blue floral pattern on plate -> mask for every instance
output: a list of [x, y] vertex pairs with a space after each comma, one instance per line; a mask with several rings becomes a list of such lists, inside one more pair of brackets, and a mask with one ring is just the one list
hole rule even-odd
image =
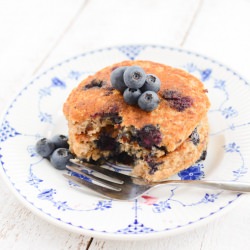
[[[39, 157], [35, 151], [34, 146], [38, 138], [61, 132], [67, 134], [67, 127], [61, 111], [63, 103], [73, 87], [77, 85], [80, 80], [105, 66], [118, 61], [139, 59], [157, 61], [183, 69], [199, 78], [204, 84], [207, 89], [212, 104], [209, 114], [209, 120], [211, 124], [210, 139], [208, 147], [208, 155], [206, 160], [195, 164], [189, 168], [178, 173], [174, 178], [188, 180], [207, 178], [212, 179], [220, 178], [234, 181], [249, 180], [249, 139], [246, 133], [249, 129], [250, 123], [247, 112], [247, 98], [245, 103], [241, 102], [236, 93], [250, 94], [249, 84], [235, 72], [219, 63], [204, 56], [191, 52], [176, 48], [154, 45], [128, 45], [101, 49], [70, 58], [52, 67], [29, 83], [16, 97], [4, 114], [0, 127], [0, 153], [1, 175], [10, 185], [12, 190], [23, 203], [49, 221], [69, 230], [93, 236], [117, 239], [137, 239], [142, 238], [149, 239], [151, 235], [166, 235], [170, 232], [176, 232], [180, 229], [187, 229], [197, 225], [202, 221], [212, 219], [213, 215], [227, 208], [242, 195], [215, 191], [184, 188], [171, 185], [160, 189], [156, 189], [134, 201], [122, 202], [102, 198], [87, 190], [83, 191], [77, 190], [74, 184], [67, 181], [63, 178], [62, 173], [51, 167], [48, 161]], [[15, 150], [15, 157], [10, 149]]]

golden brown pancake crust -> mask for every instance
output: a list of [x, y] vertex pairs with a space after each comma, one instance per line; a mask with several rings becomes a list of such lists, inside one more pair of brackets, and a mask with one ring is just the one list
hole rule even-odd
[[[160, 146], [165, 146], [168, 152], [174, 151], [177, 147], [181, 145], [205, 116], [210, 105], [206, 92], [202, 83], [195, 77], [180, 69], [149, 61], [124, 61], [107, 67], [88, 77], [84, 80], [72, 91], [64, 105], [63, 110], [68, 121], [72, 124], [80, 124], [94, 116], [101, 113], [118, 112], [122, 119], [120, 126], [129, 126], [133, 125], [136, 129], [140, 129], [146, 125], [153, 125], [159, 127], [162, 135], [162, 141]], [[158, 107], [153, 112], [147, 112], [142, 110], [137, 106], [131, 106], [126, 104], [121, 93], [111, 87], [110, 78], [111, 71], [120, 66], [130, 66], [135, 65], [141, 66], [147, 73], [156, 74], [161, 79], [161, 87], [158, 93], [160, 100]], [[164, 94], [166, 90], [176, 91], [182, 95], [192, 99], [192, 105], [183, 111], [179, 111], [170, 106], [170, 102], [164, 99]]]

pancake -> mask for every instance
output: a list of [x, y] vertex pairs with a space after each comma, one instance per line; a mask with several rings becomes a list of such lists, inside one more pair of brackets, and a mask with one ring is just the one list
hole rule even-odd
[[208, 141], [208, 134], [209, 130], [208, 121], [206, 117], [197, 127], [195, 131], [196, 135], [194, 140], [192, 140], [192, 136], [188, 137], [176, 150], [162, 157], [156, 158], [155, 157], [149, 158], [145, 158], [136, 162], [135, 166], [132, 171], [133, 175], [140, 177], [150, 182], [161, 181], [177, 173], [182, 170], [186, 169], [200, 160], [205, 160]]
[[[191, 135], [200, 127], [208, 127], [205, 122], [210, 103], [206, 93], [203, 83], [193, 76], [182, 70], [158, 63], [149, 61], [124, 61], [107, 67], [86, 78], [72, 91], [64, 104], [63, 109], [64, 114], [68, 122], [68, 129], [70, 150], [79, 158], [89, 161], [98, 161], [110, 159], [128, 164], [134, 166], [134, 172], [146, 179], [160, 179], [165, 178], [195, 162], [199, 157], [205, 147], [206, 139], [195, 148], [187, 143]], [[131, 66], [136, 65], [142, 67], [147, 74], [154, 74], [161, 80], [161, 86], [158, 95], [160, 102], [156, 109], [151, 112], [147, 112], [136, 106], [129, 105], [124, 101], [123, 96], [120, 92], [112, 87], [110, 80], [111, 72], [118, 67], [123, 66]], [[181, 163], [176, 163], [172, 168], [170, 162], [179, 155], [184, 151], [186, 155], [194, 153], [192, 158]], [[148, 161], [149, 157], [155, 162], [165, 161], [165, 163], [158, 167], [159, 171], [154, 172], [149, 169]]]

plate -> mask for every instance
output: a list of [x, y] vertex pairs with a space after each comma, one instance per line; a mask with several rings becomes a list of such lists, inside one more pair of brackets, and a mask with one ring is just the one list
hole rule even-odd
[[207, 159], [190, 167], [173, 177], [179, 179], [219, 179], [237, 181], [245, 181], [250, 179], [249, 168], [250, 164], [249, 145], [250, 141], [249, 134], [250, 123], [249, 110], [249, 101], [250, 91], [249, 84], [239, 75], [229, 68], [216, 61], [196, 53], [176, 48], [151, 45], [128, 45], [100, 49], [82, 54], [68, 59], [54, 66], [35, 78], [22, 89], [11, 103], [3, 115], [0, 127], [0, 148], [1, 176], [19, 199], [31, 210], [51, 223], [71, 231], [100, 238], [126, 240], [147, 239], [174, 234], [189, 230], [220, 215], [238, 201], [242, 194], [215, 190], [193, 188], [171, 185], [153, 190], [133, 201], [123, 202], [105, 199], [89, 191], [84, 192], [76, 189], [62, 176], [63, 172], [53, 168], [46, 159], [42, 159], [36, 153], [34, 147], [37, 140], [42, 137], [50, 137], [57, 133], [67, 134], [67, 125], [62, 112], [62, 106], [71, 90], [83, 79], [89, 75], [106, 66], [124, 60], [150, 60], [174, 66], [185, 70], [199, 78], [205, 85], [212, 104], [208, 115], [210, 124], [210, 138]]

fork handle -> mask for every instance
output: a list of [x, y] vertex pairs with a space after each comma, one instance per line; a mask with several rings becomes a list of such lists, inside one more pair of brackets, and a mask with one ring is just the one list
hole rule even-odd
[[168, 180], [153, 184], [153, 186], [163, 185], [168, 184], [175, 184], [182, 185], [180, 184], [189, 185], [193, 185], [202, 187], [218, 189], [223, 190], [227, 190], [235, 192], [247, 193], [250, 192], [250, 182], [246, 182], [228, 181], [223, 181], [205, 180]]

